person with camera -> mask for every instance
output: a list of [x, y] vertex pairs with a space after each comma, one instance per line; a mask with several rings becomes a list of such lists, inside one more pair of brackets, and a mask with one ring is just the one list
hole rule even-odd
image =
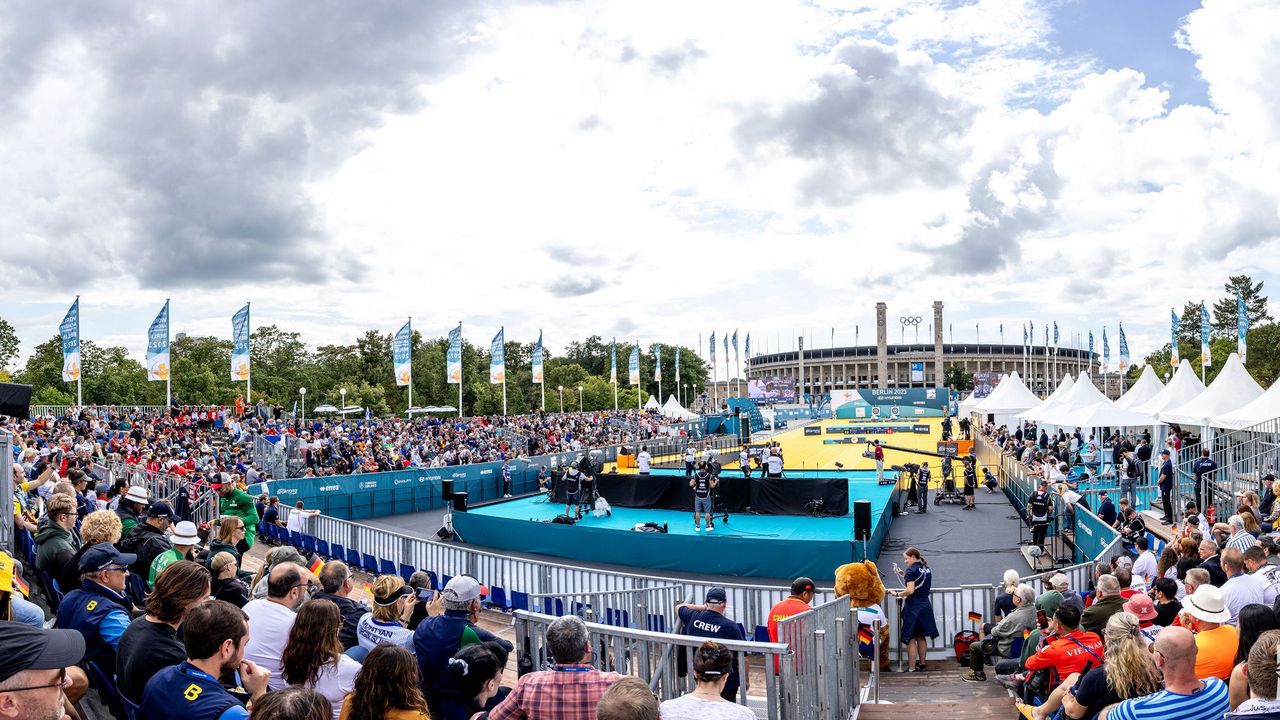
[[579, 501], [583, 487], [583, 477], [577, 465], [571, 465], [562, 473], [561, 482], [565, 503], [565, 517], [571, 516], [571, 511], [576, 514], [574, 519], [581, 519], [582, 515]]
[[1040, 694], [1045, 696], [1065, 678], [1074, 673], [1079, 673], [1088, 665], [1099, 666], [1103, 664], [1104, 645], [1097, 633], [1083, 631], [1080, 627], [1081, 611], [1073, 605], [1062, 604], [1055, 611], [1045, 631], [1048, 642], [1028, 658], [1024, 664], [1029, 673], [1024, 691], [1025, 697]]
[[964, 682], [982, 682], [986, 680], [985, 665], [988, 658], [1010, 658], [1013, 654], [1013, 644], [1016, 638], [1021, 637], [1025, 631], [1033, 629], [1036, 624], [1035, 602], [1036, 598], [1034, 589], [1030, 585], [1020, 584], [1014, 590], [1011, 597], [1015, 609], [997, 624], [985, 623], [980, 631], [980, 642], [972, 644], [969, 649], [970, 661], [970, 672], [962, 675]]
[[718, 479], [709, 471], [705, 462], [699, 462], [696, 473], [689, 482], [689, 486], [693, 489], [694, 503], [695, 532], [701, 531], [701, 519], [705, 513], [707, 533], [714, 531], [713, 502], [712, 493], [718, 485]]
[[462, 646], [480, 642], [494, 642], [510, 653], [515, 647], [510, 643], [477, 626], [481, 609], [481, 599], [488, 592], [475, 578], [467, 575], [459, 575], [451, 579], [440, 594], [443, 613], [425, 618], [413, 633], [411, 650], [416, 656], [419, 666], [422, 688], [429, 704], [435, 709], [444, 695], [450, 688], [449, 661]]

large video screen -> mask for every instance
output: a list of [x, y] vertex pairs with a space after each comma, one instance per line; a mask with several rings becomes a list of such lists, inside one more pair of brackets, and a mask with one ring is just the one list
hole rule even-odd
[[751, 400], [766, 402], [794, 402], [796, 398], [796, 387], [794, 378], [778, 376], [748, 379], [748, 395]]

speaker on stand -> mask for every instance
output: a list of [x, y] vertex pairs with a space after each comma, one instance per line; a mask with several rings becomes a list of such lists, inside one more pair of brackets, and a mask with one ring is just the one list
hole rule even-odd
[[871, 501], [864, 499], [854, 500], [853, 508], [854, 512], [854, 540], [862, 542], [863, 559], [867, 561], [867, 544], [872, 534], [871, 511]]
[[[443, 526], [437, 531], [436, 536], [441, 540], [447, 540], [454, 537], [452, 518], [453, 507], [452, 503], [456, 495], [454, 489], [454, 480], [450, 478], [441, 479], [441, 497], [444, 502], [446, 512]], [[465, 511], [465, 497], [466, 493], [461, 493], [464, 497], [463, 502]]]

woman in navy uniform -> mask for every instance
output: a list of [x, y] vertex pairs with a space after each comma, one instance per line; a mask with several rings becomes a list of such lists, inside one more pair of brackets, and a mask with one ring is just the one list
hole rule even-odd
[[905, 599], [902, 607], [900, 636], [907, 645], [908, 659], [913, 666], [906, 671], [922, 672], [926, 669], [925, 660], [927, 640], [939, 637], [930, 598], [931, 582], [931, 571], [918, 548], [910, 547], [902, 554], [907, 567], [905, 571], [895, 565], [895, 570], [901, 577], [905, 585], [904, 589], [893, 593], [897, 596]]

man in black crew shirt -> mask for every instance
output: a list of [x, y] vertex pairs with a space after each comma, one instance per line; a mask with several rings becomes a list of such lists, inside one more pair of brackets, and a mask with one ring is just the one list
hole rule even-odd
[[709, 471], [705, 462], [699, 462], [695, 473], [688, 483], [693, 490], [694, 504], [695, 532], [701, 531], [700, 521], [702, 515], [706, 514], [707, 532], [712, 532], [714, 528], [712, 492], [719, 482]]
[[[690, 636], [724, 640], [745, 640], [744, 634], [739, 625], [724, 615], [727, 604], [727, 594], [723, 588], [713, 587], [706, 592], [704, 604], [700, 605], [684, 603], [677, 606], [677, 612], [683, 627], [682, 634]], [[740, 683], [736, 658], [726, 684], [720, 695], [725, 699], [733, 701]], [[687, 654], [682, 647], [678, 657], [678, 671], [682, 676], [685, 671]]]

